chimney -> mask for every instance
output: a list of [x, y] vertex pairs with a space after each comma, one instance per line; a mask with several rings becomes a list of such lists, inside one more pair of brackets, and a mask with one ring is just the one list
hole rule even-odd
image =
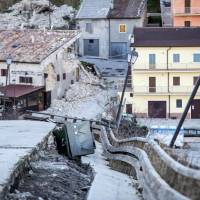
[[24, 30], [24, 23], [22, 23], [20, 27], [20, 30]]
[[31, 38], [31, 42], [34, 43], [35, 43], [35, 38], [32, 34]]
[[110, 8], [113, 9], [114, 9], [114, 0], [111, 0], [111, 3]]

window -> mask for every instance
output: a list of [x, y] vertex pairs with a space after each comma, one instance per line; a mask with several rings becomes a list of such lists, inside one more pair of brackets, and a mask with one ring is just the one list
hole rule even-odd
[[173, 85], [175, 86], [179, 86], [180, 84], [180, 77], [173, 77]]
[[111, 42], [110, 54], [110, 58], [113, 59], [127, 59], [128, 49], [128, 45], [127, 43], [119, 42]]
[[152, 93], [156, 92], [156, 77], [149, 77], [149, 92]]
[[130, 97], [133, 97], [133, 93], [130, 93]]
[[86, 23], [86, 32], [90, 33], [94, 32], [93, 31], [92, 23]]
[[182, 100], [181, 99], [177, 99], [176, 102], [176, 107], [178, 108], [182, 108]]
[[67, 53], [72, 53], [72, 48], [70, 47], [67, 48]]
[[32, 84], [33, 82], [33, 78], [31, 77], [21, 77], [20, 75], [19, 80], [19, 82], [22, 83], [28, 83]]
[[179, 63], [180, 61], [180, 54], [173, 54], [173, 62], [175, 63]]
[[57, 81], [60, 81], [60, 75], [57, 75]]
[[63, 80], [66, 80], [66, 73], [63, 73]]
[[155, 68], [156, 60], [156, 55], [154, 54], [149, 54], [149, 67], [151, 68]]
[[1, 76], [7, 76], [7, 69], [1, 69]]
[[196, 85], [197, 81], [199, 77], [198, 76], [194, 76], [196, 77], [193, 77], [193, 85]]
[[48, 77], [48, 73], [44, 73], [44, 78], [47, 79]]
[[196, 53], [194, 54], [193, 55], [193, 62], [200, 62], [200, 53]]
[[119, 32], [121, 33], [125, 33], [126, 31], [126, 24], [120, 24], [119, 27]]
[[126, 104], [126, 113], [128, 114], [132, 114], [133, 113], [132, 110], [132, 104]]
[[191, 26], [191, 22], [189, 21], [185, 21], [184, 24], [185, 27], [190, 27]]
[[74, 84], [74, 80], [71, 80], [71, 84]]

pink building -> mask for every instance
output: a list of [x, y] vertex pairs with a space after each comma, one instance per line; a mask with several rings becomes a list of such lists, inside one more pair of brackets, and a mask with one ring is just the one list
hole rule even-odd
[[173, 22], [173, 26], [177, 26], [182, 27], [184, 26], [187, 27], [193, 26], [191, 27], [200, 26], [200, 0], [172, 0], [172, 12]]

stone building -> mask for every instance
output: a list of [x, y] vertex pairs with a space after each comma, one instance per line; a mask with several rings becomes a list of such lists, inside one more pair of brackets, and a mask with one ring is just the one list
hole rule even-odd
[[145, 24], [146, 14], [146, 0], [87, 0], [83, 0], [79, 11], [76, 17], [78, 21], [78, 26], [82, 32], [82, 35], [79, 41], [79, 55], [82, 56], [94, 58], [112, 59], [116, 59], [120, 60], [127, 59], [127, 55], [130, 50], [130, 43], [132, 32], [134, 27], [141, 27]]
[[65, 91], [69, 88], [70, 85], [79, 80], [79, 70], [78, 61], [76, 57], [76, 42], [80, 35], [79, 31], [63, 31], [29, 30], [0, 30], [0, 67], [1, 101], [6, 105], [12, 105], [13, 103], [20, 108], [28, 108], [33, 107], [38, 110], [46, 108], [50, 105], [52, 100], [57, 98], [61, 98], [65, 95]]

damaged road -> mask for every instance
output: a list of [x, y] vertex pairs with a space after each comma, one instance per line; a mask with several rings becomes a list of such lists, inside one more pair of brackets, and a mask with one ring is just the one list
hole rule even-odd
[[7, 196], [6, 200], [53, 200], [81, 200], [85, 199], [89, 188], [93, 179], [93, 175], [92, 170], [89, 165], [83, 165], [75, 161], [70, 160], [63, 156], [58, 154], [56, 149], [54, 145], [51, 145], [51, 147], [44, 151], [40, 152], [39, 159], [30, 163], [30, 166], [25, 175], [20, 182], [18, 187], [14, 188], [12, 192]]

